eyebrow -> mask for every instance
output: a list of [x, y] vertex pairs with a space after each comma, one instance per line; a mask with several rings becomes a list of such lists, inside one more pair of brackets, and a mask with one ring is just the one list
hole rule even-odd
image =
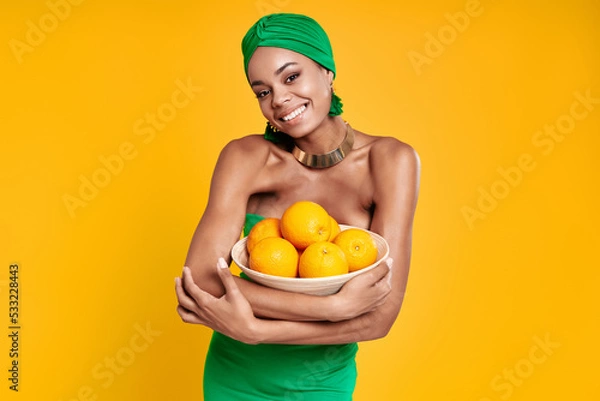
[[[276, 70], [274, 74], [276, 76], [280, 74], [288, 67], [292, 65], [296, 65], [299, 63], [295, 62], [287, 62]], [[258, 81], [253, 81], [251, 84], [251, 86], [256, 86], [265, 84], [262, 82], [264, 81], [256, 80]]]

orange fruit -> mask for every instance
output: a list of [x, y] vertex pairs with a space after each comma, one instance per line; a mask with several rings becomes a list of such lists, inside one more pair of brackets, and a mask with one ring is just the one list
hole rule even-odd
[[344, 253], [338, 245], [328, 241], [321, 241], [310, 245], [303, 252], [299, 262], [299, 277], [306, 278], [324, 277], [344, 274], [348, 273], [348, 265]]
[[277, 237], [282, 238], [280, 227], [280, 220], [276, 218], [267, 218], [262, 220], [255, 224], [249, 233], [247, 243], [246, 243], [248, 252], [252, 252], [257, 243], [263, 239], [273, 237]]
[[324, 208], [315, 202], [305, 201], [300, 201], [293, 204], [285, 210], [282, 216], [280, 224], [283, 237], [291, 242], [297, 249], [304, 249], [314, 243], [321, 241], [326, 241], [330, 238], [331, 227], [330, 216]]
[[331, 231], [330, 236], [328, 240], [331, 241], [341, 232], [340, 226], [334, 218], [330, 216]]
[[376, 243], [369, 233], [363, 230], [356, 228], [350, 228], [339, 233], [332, 242], [340, 247], [345, 255], [348, 262], [350, 272], [356, 271], [375, 263], [378, 255], [378, 251]]
[[262, 240], [256, 244], [249, 256], [249, 267], [256, 271], [266, 274], [284, 277], [297, 277], [298, 273], [298, 253], [295, 247], [288, 241], [282, 238], [270, 237]]
[[297, 249], [298, 255], [298, 275], [299, 273], [299, 265], [301, 257], [305, 250], [303, 250]]

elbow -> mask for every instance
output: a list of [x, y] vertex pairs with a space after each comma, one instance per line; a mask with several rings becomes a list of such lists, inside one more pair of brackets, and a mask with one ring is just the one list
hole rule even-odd
[[391, 330], [399, 314], [400, 306], [398, 303], [395, 307], [384, 307], [371, 313], [370, 318], [366, 320], [365, 335], [369, 338], [365, 340], [375, 340], [383, 338], [387, 336]]
[[389, 324], [384, 325], [381, 325], [377, 327], [374, 327], [371, 340], [376, 340], [381, 339], [387, 336], [392, 328], [393, 324]]
[[385, 317], [381, 315], [374, 315], [372, 320], [370, 318], [367, 324], [363, 333], [364, 333], [360, 341], [369, 341], [381, 339], [387, 336], [393, 326], [395, 320], [395, 316], [389, 317]]
[[217, 298], [221, 297], [225, 292], [224, 287], [216, 271], [214, 272], [203, 272], [192, 268], [192, 275], [194, 283], [202, 290], [208, 293]]
[[371, 325], [373, 332], [374, 339], [380, 339], [386, 337], [391, 330], [400, 312], [403, 302], [404, 297], [401, 297], [385, 304], [379, 310], [375, 311]]

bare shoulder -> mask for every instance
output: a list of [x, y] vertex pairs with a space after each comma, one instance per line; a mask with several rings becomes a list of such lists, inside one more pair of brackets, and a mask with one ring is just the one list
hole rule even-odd
[[371, 140], [370, 153], [371, 166], [375, 167], [375, 171], [390, 171], [390, 169], [397, 170], [398, 167], [403, 170], [418, 170], [420, 167], [420, 159], [418, 153], [412, 146], [393, 137], [381, 136], [368, 136]]
[[255, 156], [262, 154], [268, 155], [269, 151], [269, 143], [265, 141], [262, 135], [254, 134], [232, 140], [222, 149], [221, 155], [226, 156], [234, 156], [234, 157], [254, 155]]
[[261, 184], [267, 170], [265, 167], [270, 156], [273, 145], [259, 135], [249, 135], [229, 142], [222, 150], [218, 158], [213, 174], [209, 199], [209, 210], [216, 208], [236, 210], [245, 210], [247, 199]]
[[272, 151], [273, 145], [267, 141], [260, 135], [248, 135], [231, 141], [221, 150], [217, 164], [217, 169], [224, 169], [238, 171], [244, 171], [255, 170], [265, 165]]
[[[372, 137], [369, 159], [375, 191], [374, 196], [374, 202], [380, 206], [380, 210], [389, 210], [391, 214], [414, 210], [419, 190], [420, 174], [421, 167], [419, 155], [412, 146], [393, 137]], [[386, 219], [394, 220], [388, 213]]]

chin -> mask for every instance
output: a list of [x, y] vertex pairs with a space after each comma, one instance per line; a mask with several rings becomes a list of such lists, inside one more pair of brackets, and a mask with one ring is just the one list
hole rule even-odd
[[313, 122], [309, 122], [311, 123], [304, 124], [301, 126], [294, 127], [285, 131], [283, 131], [291, 137], [295, 139], [301, 138], [309, 134], [314, 131], [318, 126], [320, 124]]

